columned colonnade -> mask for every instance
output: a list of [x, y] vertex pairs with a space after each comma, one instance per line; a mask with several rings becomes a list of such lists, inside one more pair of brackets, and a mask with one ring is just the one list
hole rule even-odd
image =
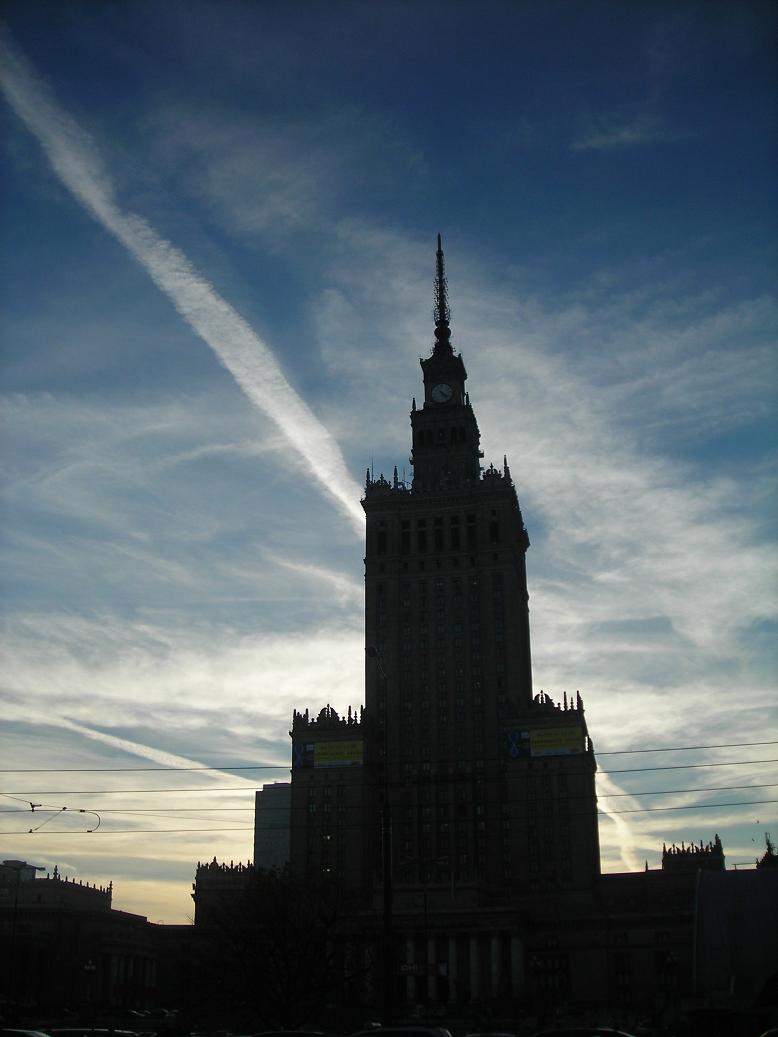
[[467, 931], [443, 933], [436, 931], [434, 926], [425, 926], [421, 931], [403, 932], [398, 943], [399, 971], [404, 980], [400, 990], [408, 1004], [426, 1001], [430, 1003], [452, 1002], [469, 1003], [484, 999], [492, 1000], [501, 997], [520, 997], [524, 992], [524, 948], [520, 935], [502, 930]]

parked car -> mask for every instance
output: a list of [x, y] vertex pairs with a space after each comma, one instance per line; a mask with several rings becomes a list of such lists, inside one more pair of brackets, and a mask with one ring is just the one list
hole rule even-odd
[[[139, 1033], [135, 1030], [81, 1026], [79, 1027], [53, 1028], [47, 1031], [48, 1037], [139, 1037]], [[156, 1031], [144, 1031], [144, 1037], [156, 1037]]]
[[451, 1033], [446, 1028], [415, 1026], [382, 1026], [377, 1028], [361, 1030], [349, 1036], [351, 1037], [451, 1037]]
[[0, 1035], [8, 1035], [8, 1037], [49, 1037], [46, 1032], [40, 1030], [11, 1028], [0, 1028]]
[[265, 1031], [252, 1035], [252, 1037], [331, 1037], [323, 1031], [315, 1030], [281, 1030], [279, 1031]]
[[633, 1035], [621, 1030], [615, 1029], [611, 1027], [605, 1027], [575, 1026], [540, 1030], [535, 1032], [531, 1037], [635, 1037]]

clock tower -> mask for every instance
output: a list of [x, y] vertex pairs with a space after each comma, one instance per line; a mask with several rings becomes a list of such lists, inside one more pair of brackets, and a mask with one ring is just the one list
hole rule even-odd
[[480, 479], [480, 435], [465, 387], [467, 375], [461, 355], [455, 354], [451, 345], [450, 315], [441, 238], [438, 234], [435, 289], [435, 342], [432, 355], [420, 361], [423, 373], [424, 401], [422, 409], [417, 411], [415, 398], [411, 418], [413, 443], [414, 491], [443, 491], [472, 486]]

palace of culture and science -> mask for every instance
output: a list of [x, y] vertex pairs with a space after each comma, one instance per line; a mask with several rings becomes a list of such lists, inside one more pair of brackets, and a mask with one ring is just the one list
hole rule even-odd
[[[297, 877], [316, 883], [326, 876], [364, 902], [363, 939], [375, 950], [384, 940], [384, 985], [391, 984], [394, 1003], [454, 1005], [523, 997], [534, 984], [553, 998], [608, 983], [631, 987], [632, 978], [607, 941], [598, 954], [604, 897], [646, 900], [646, 875], [633, 875], [641, 889], [606, 892], [600, 872], [594, 752], [579, 694], [557, 701], [533, 690], [525, 556], [530, 543], [508, 463], [484, 467], [478, 424], [468, 393], [466, 365], [453, 348], [442, 244], [437, 238], [434, 348], [421, 363], [423, 397], [411, 407], [413, 483], [367, 473], [363, 505], [366, 515], [365, 600], [365, 704], [362, 712], [341, 717], [329, 707], [293, 715], [290, 862]], [[668, 900], [664, 919], [650, 918], [650, 952], [669, 953], [675, 905]], [[724, 865], [719, 843], [694, 852], [695, 860]]]
[[335, 875], [349, 888], [369, 889], [382, 867], [381, 801], [388, 795], [392, 822], [392, 867], [396, 895], [416, 885], [477, 906], [507, 901], [512, 894], [551, 888], [575, 889], [591, 885], [599, 870], [594, 757], [579, 696], [556, 705], [545, 695], [533, 695], [525, 554], [530, 544], [508, 466], [483, 470], [478, 424], [467, 393], [465, 365], [452, 348], [442, 250], [439, 241], [435, 290], [435, 342], [431, 357], [421, 361], [424, 403], [411, 409], [413, 483], [367, 476], [363, 506], [368, 520], [365, 571], [366, 694], [362, 718], [337, 718], [326, 709], [315, 719], [294, 715], [291, 865], [303, 876]]
[[[486, 1012], [498, 1017], [525, 1005], [612, 1006], [676, 1006], [700, 989], [704, 916], [720, 923], [724, 879], [729, 896], [746, 881], [744, 872], [725, 872], [721, 841], [665, 848], [661, 869], [603, 875], [600, 871], [595, 755], [579, 693], [556, 700], [533, 690], [526, 557], [530, 543], [507, 459], [486, 468], [462, 356], [453, 349], [441, 237], [436, 256], [434, 346], [421, 362], [422, 389], [410, 408], [412, 482], [367, 473], [362, 505], [366, 515], [365, 590], [365, 705], [342, 716], [325, 703], [293, 715], [291, 785], [270, 785], [257, 794], [255, 868], [281, 862], [264, 852], [285, 828], [291, 874], [302, 883], [338, 889], [351, 906], [350, 920], [338, 935], [346, 948], [343, 969], [358, 977], [364, 1003], [399, 1019], [420, 1010], [453, 1018]], [[195, 897], [198, 924], [205, 920], [211, 893], [245, 880], [216, 862], [198, 867]]]

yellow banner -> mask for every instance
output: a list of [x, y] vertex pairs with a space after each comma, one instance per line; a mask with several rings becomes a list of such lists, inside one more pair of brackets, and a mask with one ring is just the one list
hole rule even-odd
[[579, 724], [563, 727], [540, 728], [530, 730], [530, 751], [532, 756], [543, 756], [562, 755], [580, 753], [584, 751], [583, 729]]
[[314, 746], [314, 768], [340, 766], [361, 766], [363, 762], [363, 743], [360, 739], [352, 741], [336, 741], [316, 742]]

